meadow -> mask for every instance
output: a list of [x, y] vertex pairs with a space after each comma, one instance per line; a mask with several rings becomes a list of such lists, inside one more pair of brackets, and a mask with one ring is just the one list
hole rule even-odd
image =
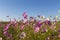
[[[33, 17], [29, 17], [29, 18], [28, 20], [28, 15], [25, 13], [23, 13], [23, 18], [25, 19], [23, 19], [19, 21], [18, 22], [15, 18], [14, 21], [10, 20], [9, 22], [0, 22], [0, 40], [2, 37], [2, 40], [60, 40], [60, 21], [56, 20], [59, 18], [55, 17], [53, 18], [54, 22], [53, 20], [52, 22], [50, 18], [44, 18], [44, 16], [38, 16], [39, 19], [43, 19], [41, 20], [37, 20], [37, 19]], [[7, 16], [8, 18], [10, 17], [8, 16]], [[50, 17], [51, 17], [51, 16], [50, 15]]]

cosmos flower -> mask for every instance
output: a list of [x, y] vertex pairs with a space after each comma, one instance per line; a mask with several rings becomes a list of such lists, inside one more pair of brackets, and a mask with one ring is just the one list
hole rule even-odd
[[8, 24], [7, 26], [5, 26], [3, 31], [4, 31], [8, 30], [9, 26]]
[[22, 23], [26, 26], [29, 26], [30, 24], [30, 22], [28, 20], [26, 23]]
[[60, 38], [60, 34], [58, 34], [59, 39]]
[[58, 26], [58, 28], [57, 32], [60, 33], [60, 26]]
[[15, 28], [18, 24], [18, 22], [14, 24]]
[[49, 24], [47, 25], [52, 25], [51, 22], [51, 21], [46, 22]]
[[46, 17], [45, 21], [49, 21], [51, 19], [47, 18]]
[[15, 28], [18, 24], [18, 23], [14, 17], [14, 26]]
[[56, 25], [55, 21], [54, 23], [53, 21], [52, 25]]
[[12, 34], [9, 34], [8, 32], [7, 37], [8, 39], [12, 39]]
[[11, 22], [5, 26], [3, 30], [4, 31], [8, 30], [9, 27], [12, 23]]
[[0, 40], [2, 40], [2, 37], [0, 37]]
[[20, 30], [23, 30], [24, 29], [24, 25], [21, 25], [20, 28]]
[[52, 24], [49, 18], [47, 18], [47, 20], [46, 18], [44, 22], [50, 26], [51, 24], [52, 26]]
[[15, 17], [14, 19], [14, 23], [18, 22], [17, 21]]
[[8, 38], [12, 38], [12, 34], [10, 34], [6, 31], [5, 30], [3, 34]]
[[24, 32], [23, 32], [18, 36], [21, 38], [25, 38], [26, 37], [26, 33]]
[[34, 29], [34, 33], [35, 31], [36, 33], [40, 31], [40, 28], [39, 27], [35, 27]]
[[60, 30], [57, 31], [60, 33]]
[[5, 31], [2, 33], [6, 36], [7, 35], [7, 31]]
[[42, 27], [42, 22], [41, 21], [37, 21], [36, 26], [41, 27]]
[[27, 16], [26, 12], [24, 12], [22, 16], [25, 18], [23, 19], [27, 19], [28, 14]]
[[47, 36], [46, 40], [50, 40], [49, 36], [48, 38]]
[[51, 31], [52, 30], [55, 30], [56, 26], [52, 26], [54, 25], [50, 26]]

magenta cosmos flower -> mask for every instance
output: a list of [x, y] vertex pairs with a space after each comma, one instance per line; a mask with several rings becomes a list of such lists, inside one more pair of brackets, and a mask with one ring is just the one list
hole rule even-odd
[[8, 30], [9, 26], [9, 24], [5, 26], [3, 31], [4, 31]]
[[27, 16], [26, 12], [24, 12], [22, 16], [25, 18], [23, 19], [27, 19], [28, 14]]

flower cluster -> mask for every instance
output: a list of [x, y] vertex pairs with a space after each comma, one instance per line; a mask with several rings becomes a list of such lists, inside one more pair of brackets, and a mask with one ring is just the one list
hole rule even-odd
[[[0, 22], [0, 37], [4, 40], [60, 40], [60, 21], [58, 21], [58, 16], [52, 17], [50, 16], [49, 18], [45, 18], [44, 16], [39, 15], [36, 17], [27, 17], [29, 16], [25, 13], [27, 12], [25, 12], [22, 14], [23, 18], [22, 20], [17, 21], [15, 17], [14, 19], [13, 22], [9, 16], [6, 17], [9, 18], [10, 21], [8, 22]], [[51, 18], [53, 18], [53, 22], [52, 19]], [[38, 18], [38, 19], [37, 20], [37, 18]]]

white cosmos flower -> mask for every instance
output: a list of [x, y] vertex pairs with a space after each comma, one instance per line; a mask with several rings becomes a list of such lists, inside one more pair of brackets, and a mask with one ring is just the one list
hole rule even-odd
[[21, 38], [25, 38], [26, 37], [26, 33], [24, 32], [22, 32], [19, 37]]
[[51, 19], [47, 18], [45, 20], [49, 21]]
[[0, 39], [1, 40], [2, 40], [1, 36]]

